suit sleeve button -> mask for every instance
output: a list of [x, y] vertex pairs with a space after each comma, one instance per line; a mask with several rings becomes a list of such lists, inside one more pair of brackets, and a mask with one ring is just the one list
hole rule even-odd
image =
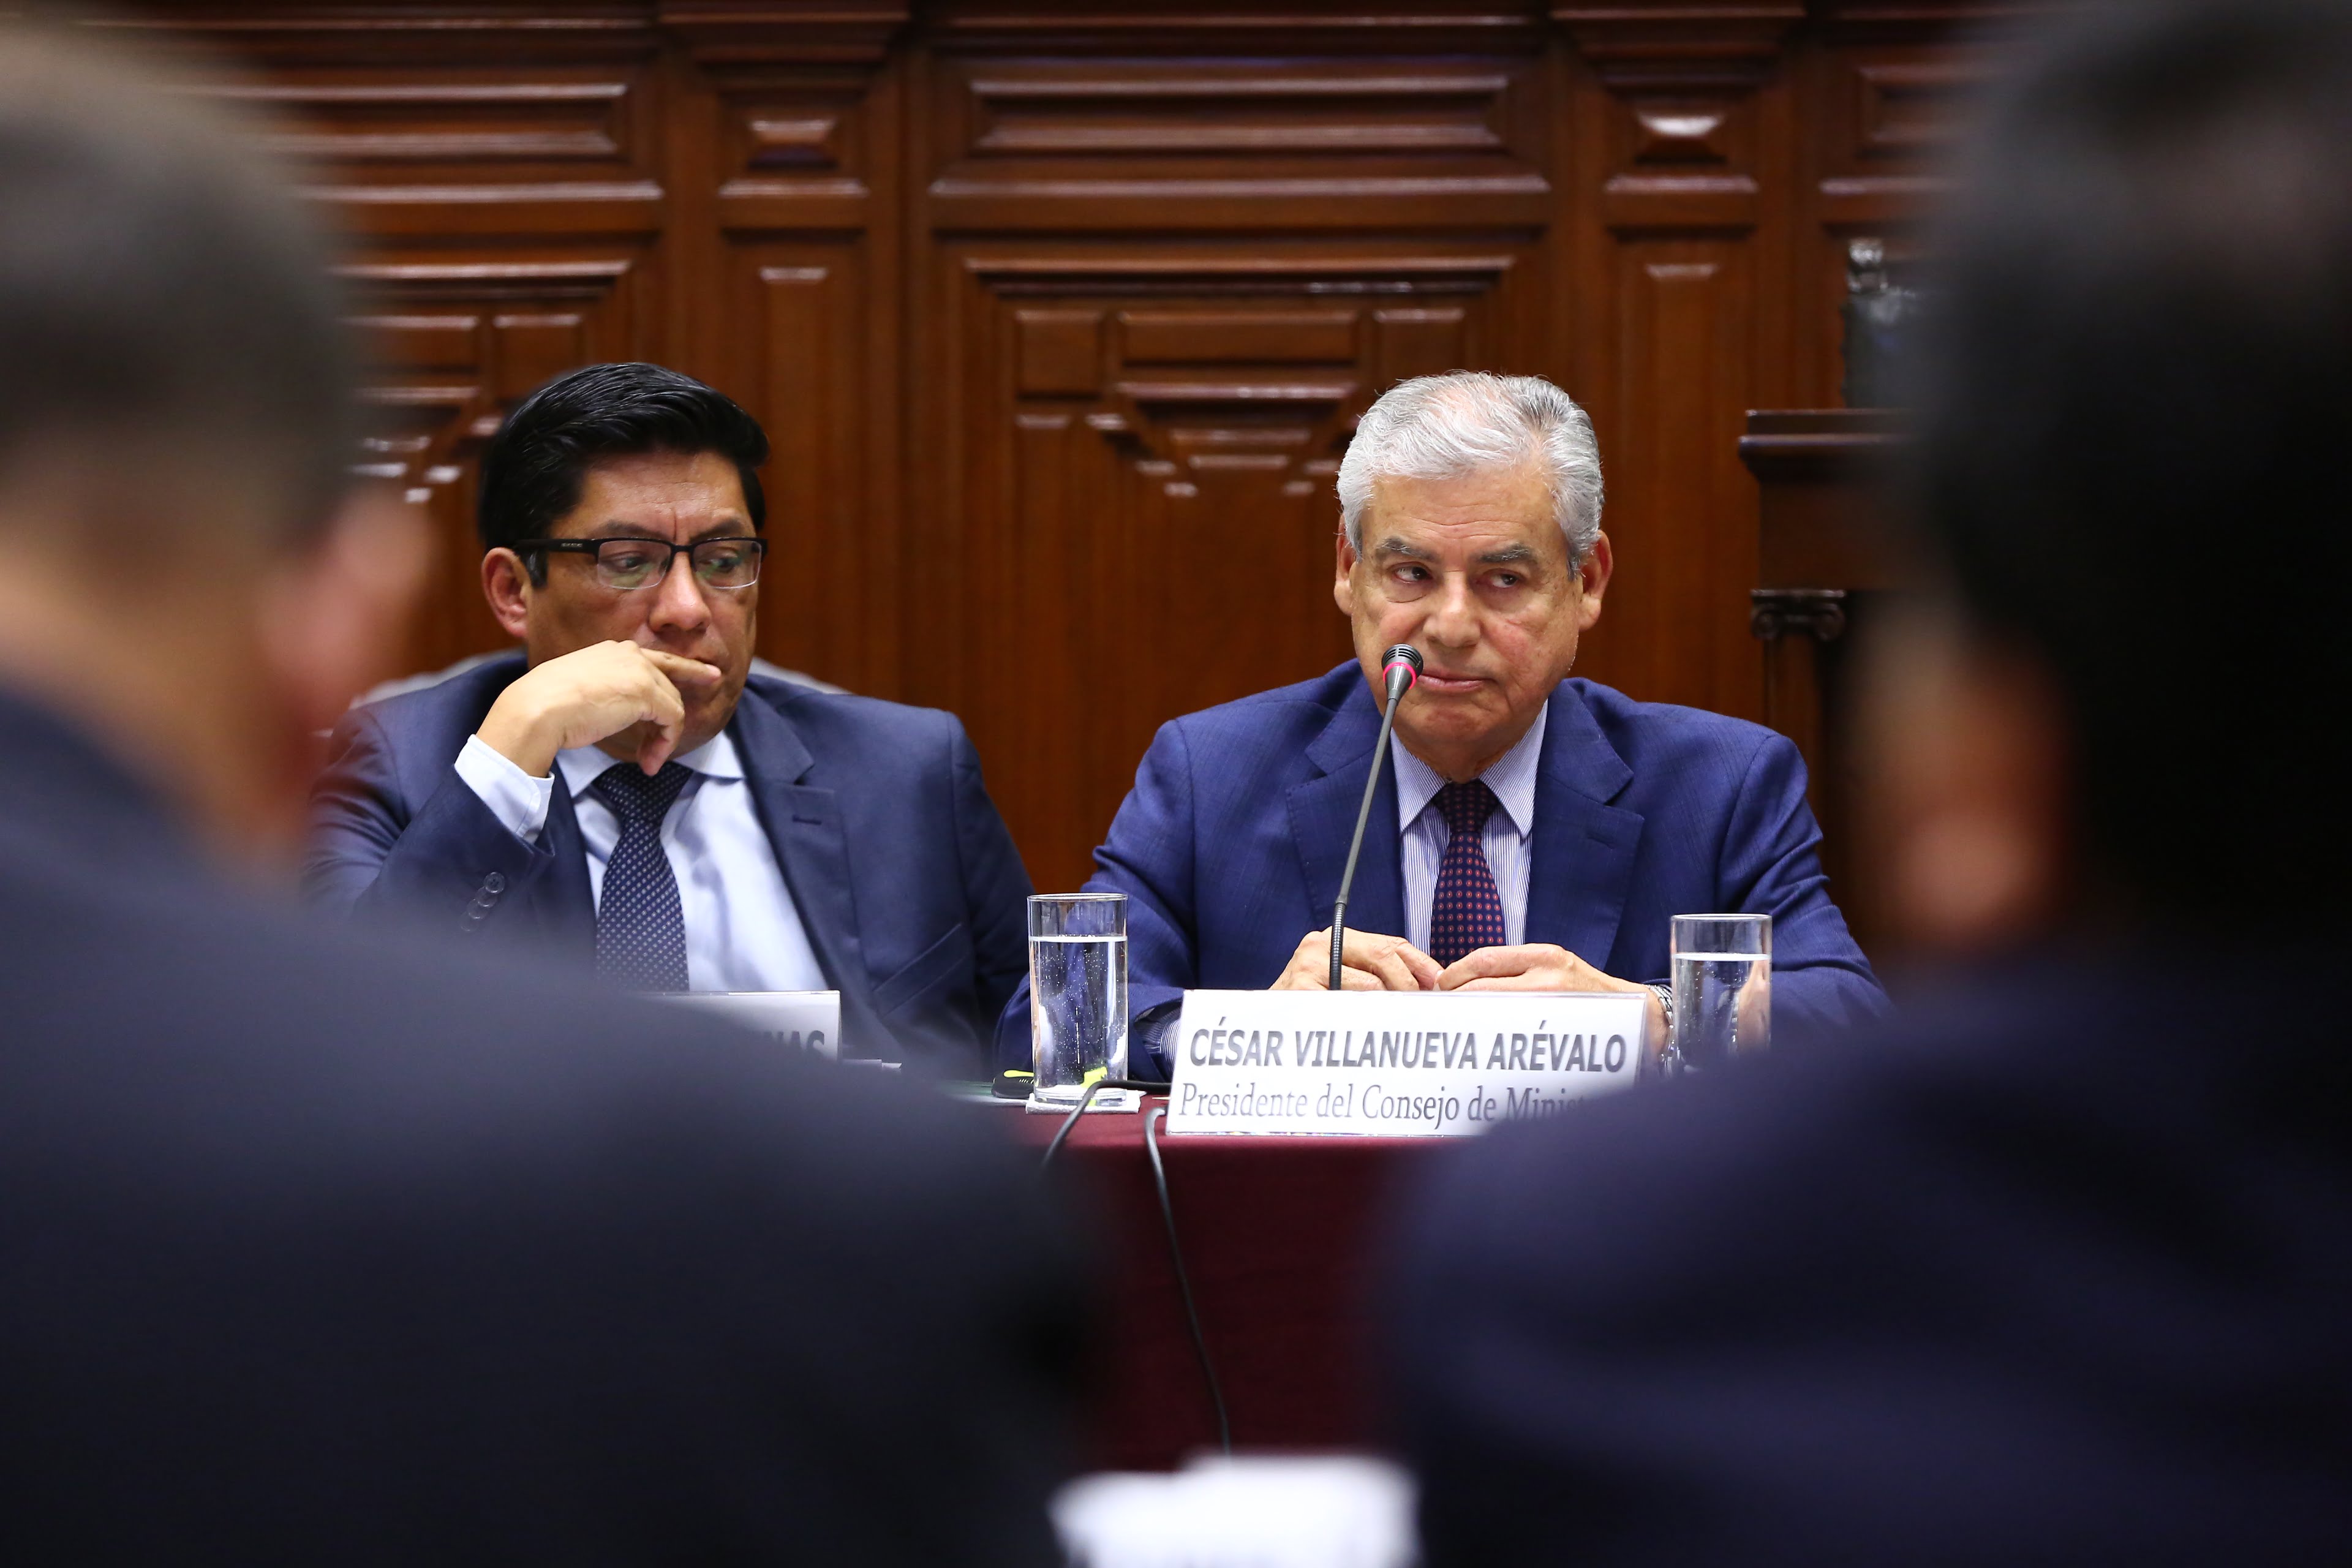
[[507, 885], [507, 880], [501, 872], [492, 871], [486, 876], [482, 885], [483, 891], [494, 896], [503, 891]]

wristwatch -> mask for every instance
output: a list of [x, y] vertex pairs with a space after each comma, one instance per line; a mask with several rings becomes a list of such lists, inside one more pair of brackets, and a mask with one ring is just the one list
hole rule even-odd
[[1661, 1043], [1662, 1049], [1671, 1046], [1675, 1023], [1675, 1004], [1672, 985], [1665, 983], [1644, 983], [1659, 1000], [1664, 1018], [1666, 1039]]

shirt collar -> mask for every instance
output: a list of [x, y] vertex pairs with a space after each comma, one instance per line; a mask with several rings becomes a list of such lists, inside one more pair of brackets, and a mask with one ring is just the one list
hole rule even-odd
[[[676, 757], [672, 760], [704, 777], [720, 780], [741, 780], [744, 775], [739, 753], [730, 733], [724, 729], [697, 750]], [[587, 792], [599, 777], [614, 764], [614, 759], [596, 746], [587, 746], [564, 750], [555, 758], [570, 796], [575, 800]]]
[[[1549, 703], [1544, 705], [1523, 737], [1481, 774], [1523, 840], [1533, 831], [1536, 784]], [[1404, 748], [1402, 738], [1391, 735], [1391, 748], [1397, 779], [1400, 831], [1410, 827], [1447, 780]]]

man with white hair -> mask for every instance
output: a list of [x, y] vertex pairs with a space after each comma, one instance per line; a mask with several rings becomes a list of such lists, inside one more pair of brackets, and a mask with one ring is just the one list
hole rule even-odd
[[[1637, 991], [1648, 994], [1654, 1040], [1668, 1026], [1668, 921], [1675, 913], [1746, 911], [1773, 916], [1776, 1032], [1804, 1033], [1877, 1012], [1885, 997], [1828, 893], [1799, 753], [1767, 729], [1691, 709], [1641, 702], [1570, 674], [1582, 637], [1598, 620], [1613, 561], [1600, 522], [1602, 480], [1590, 418], [1562, 391], [1539, 378], [1458, 373], [1402, 382], [1367, 411], [1340, 470], [1335, 601], [1352, 624], [1358, 658], [1319, 678], [1171, 721], [1160, 731], [1102, 847], [1089, 888], [1129, 896], [1130, 996], [1142, 1071], [1185, 988], [1319, 988], [1328, 982], [1329, 919], [1381, 720], [1383, 651], [1407, 642], [1424, 657], [1423, 677], [1400, 705], [1351, 897], [1343, 954], [1348, 988]], [[1030, 1032], [1025, 988], [999, 1024], [1000, 1065], [1024, 1062]]]

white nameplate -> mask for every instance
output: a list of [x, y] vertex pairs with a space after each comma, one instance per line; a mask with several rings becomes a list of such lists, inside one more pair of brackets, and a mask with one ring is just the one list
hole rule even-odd
[[1498, 1122], [1554, 1115], [1572, 1101], [1633, 1085], [1646, 1055], [1647, 997], [1641, 994], [1430, 993], [1195, 991], [1187, 993], [1172, 1046], [1170, 1133], [1324, 1133], [1397, 1137], [1471, 1134]]
[[835, 990], [820, 991], [665, 994], [668, 998], [715, 1015], [772, 1041], [787, 1049], [836, 1061], [840, 1055], [840, 994]]

